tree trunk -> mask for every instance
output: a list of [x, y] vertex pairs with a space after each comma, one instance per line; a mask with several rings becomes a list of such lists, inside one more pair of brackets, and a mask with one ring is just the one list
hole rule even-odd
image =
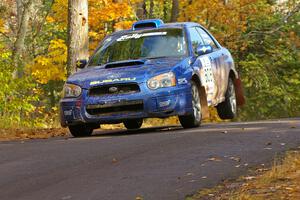
[[[14, 44], [14, 46], [12, 54], [12, 59], [14, 67], [13, 78], [18, 78], [22, 77], [23, 73], [23, 69], [22, 54], [24, 49], [26, 34], [28, 30], [28, 22], [29, 20], [32, 3], [35, 0], [30, 0], [25, 2], [17, 1], [17, 11], [18, 27], [17, 31], [16, 40]], [[23, 8], [23, 9], [20, 8], [24, 7]]]
[[172, 7], [171, 18], [171, 22], [176, 22], [178, 17], [179, 9], [179, 4], [178, 0], [172, 0]]
[[149, 18], [153, 18], [154, 10], [154, 0], [150, 0], [149, 11], [148, 19]]
[[164, 0], [163, 3], [163, 11], [164, 21], [167, 22], [168, 20], [168, 6], [167, 8], [168, 5], [167, 0]]
[[17, 30], [19, 30], [20, 26], [22, 20], [20, 19], [22, 19], [23, 7], [24, 9], [22, 0], [16, 0], [17, 15]]
[[76, 72], [76, 61], [80, 59], [88, 59], [89, 55], [88, 47], [89, 43], [88, 32], [88, 0], [69, 0], [68, 3], [68, 46], [67, 69], [67, 74], [68, 76]]
[[138, 18], [138, 20], [140, 20], [145, 19], [146, 13], [146, 5], [145, 0], [137, 4], [137, 9], [136, 14]]

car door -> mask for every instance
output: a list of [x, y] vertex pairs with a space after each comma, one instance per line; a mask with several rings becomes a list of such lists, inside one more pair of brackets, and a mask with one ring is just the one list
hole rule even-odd
[[213, 38], [204, 28], [200, 27], [196, 27], [196, 28], [204, 42], [205, 45], [209, 45], [213, 47], [213, 52], [209, 54], [211, 61], [212, 68], [215, 84], [215, 89], [214, 94], [212, 98], [212, 105], [216, 105], [219, 103], [224, 101], [224, 95], [226, 91], [227, 87], [228, 70], [225, 64], [224, 57], [224, 52], [222, 48]]
[[193, 50], [193, 54], [195, 55], [196, 59], [193, 64], [193, 67], [195, 71], [197, 71], [200, 76], [202, 85], [205, 89], [207, 97], [207, 101], [208, 105], [215, 105], [217, 100], [217, 93], [218, 91], [217, 86], [218, 88], [217, 83], [215, 79], [216, 67], [216, 62], [213, 62], [214, 58], [213, 54], [212, 53], [199, 56], [197, 55], [196, 50], [199, 44], [204, 45], [205, 45], [205, 43], [198, 30], [196, 30], [200, 27], [190, 27], [189, 30], [190, 37], [191, 43]]

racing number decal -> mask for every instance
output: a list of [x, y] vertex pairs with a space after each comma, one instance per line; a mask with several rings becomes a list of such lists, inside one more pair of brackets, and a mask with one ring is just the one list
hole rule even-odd
[[212, 68], [212, 64], [210, 59], [208, 56], [204, 56], [199, 58], [202, 65], [202, 67], [200, 71], [201, 75], [201, 82], [205, 88], [207, 96], [207, 100], [209, 106], [210, 104], [211, 106], [214, 95], [215, 89], [215, 82]]

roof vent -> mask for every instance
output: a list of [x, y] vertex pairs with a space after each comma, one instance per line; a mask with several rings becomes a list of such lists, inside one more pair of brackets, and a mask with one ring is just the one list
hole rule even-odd
[[150, 19], [148, 20], [143, 20], [136, 22], [132, 25], [132, 30], [146, 29], [149, 28], [157, 28], [163, 24], [165, 23], [162, 20], [158, 19]]

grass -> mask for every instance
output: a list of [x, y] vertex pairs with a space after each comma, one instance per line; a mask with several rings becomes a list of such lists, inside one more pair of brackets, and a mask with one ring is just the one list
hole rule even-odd
[[193, 196], [185, 198], [188, 200], [198, 200], [202, 199], [213, 200], [282, 200], [300, 200], [300, 151], [289, 151], [283, 159], [277, 159], [275, 160], [272, 168], [266, 171], [263, 169], [257, 169], [254, 176], [242, 177], [238, 180], [234, 182], [225, 182], [221, 185], [211, 189], [205, 189], [200, 191]]

